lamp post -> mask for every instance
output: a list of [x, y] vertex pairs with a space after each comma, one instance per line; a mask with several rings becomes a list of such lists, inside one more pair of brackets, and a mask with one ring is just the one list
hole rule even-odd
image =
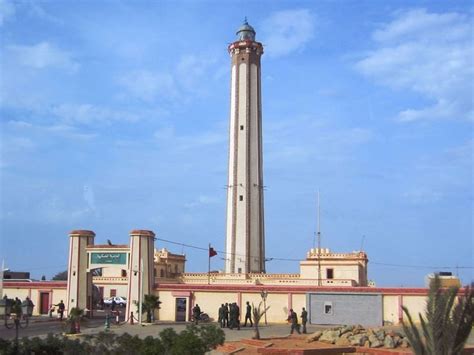
[[[264, 309], [266, 309], [266, 301], [268, 294], [268, 292], [264, 290], [260, 292], [260, 294], [264, 304]], [[267, 314], [266, 314], [267, 312], [266, 311], [264, 315], [265, 319], [265, 325], [267, 325]]]
[[[5, 295], [0, 301], [0, 316], [3, 316], [4, 320], [4, 325], [7, 329], [11, 329], [15, 328], [15, 348], [18, 348], [19, 329], [28, 327], [29, 323], [29, 317], [31, 317], [33, 312], [34, 305], [29, 298], [22, 302], [21, 304], [12, 299], [8, 299]], [[9, 323], [9, 319], [13, 321], [12, 323]]]

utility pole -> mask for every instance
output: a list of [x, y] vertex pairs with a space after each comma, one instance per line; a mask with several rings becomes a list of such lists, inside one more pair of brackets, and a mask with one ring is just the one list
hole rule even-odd
[[317, 210], [318, 216], [318, 225], [317, 229], [318, 247], [318, 286], [322, 286], [321, 273], [321, 243], [320, 218], [320, 193], [318, 188], [318, 212]]

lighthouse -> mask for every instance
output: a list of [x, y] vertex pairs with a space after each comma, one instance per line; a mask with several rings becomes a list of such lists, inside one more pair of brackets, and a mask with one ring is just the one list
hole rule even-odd
[[229, 148], [228, 183], [227, 188], [226, 256], [225, 269], [226, 273], [258, 273], [265, 272], [264, 210], [263, 183], [262, 123], [261, 86], [261, 56], [263, 52], [263, 45], [255, 40], [256, 33], [252, 26], [245, 20], [242, 26], [238, 29], [236, 41], [230, 44], [228, 49], [231, 59], [231, 88], [230, 111]]

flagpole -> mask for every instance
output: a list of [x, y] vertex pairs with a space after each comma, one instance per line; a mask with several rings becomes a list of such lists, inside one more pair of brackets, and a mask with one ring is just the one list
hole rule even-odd
[[209, 242], [208, 257], [208, 286], [210, 283], [210, 265], [211, 257], [210, 252], [211, 248], [211, 244]]

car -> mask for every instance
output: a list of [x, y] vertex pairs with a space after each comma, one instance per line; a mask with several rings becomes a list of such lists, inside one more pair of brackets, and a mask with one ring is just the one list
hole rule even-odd
[[111, 297], [107, 299], [104, 300], [104, 304], [109, 306], [112, 305], [112, 301], [115, 300], [116, 305], [125, 307], [127, 303], [127, 301], [125, 297], [117, 296], [115, 297]]

